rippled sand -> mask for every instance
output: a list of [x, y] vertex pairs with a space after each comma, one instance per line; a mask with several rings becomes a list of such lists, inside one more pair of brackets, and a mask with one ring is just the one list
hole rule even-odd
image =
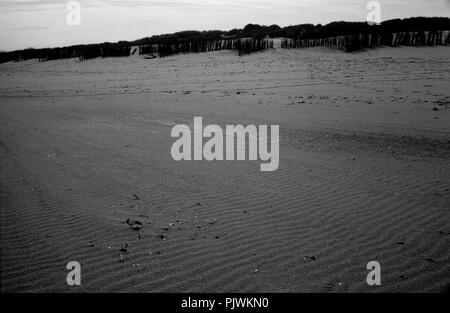
[[[0, 65], [0, 129], [1, 291], [69, 291], [298, 292], [444, 291], [450, 282], [450, 91], [449, 47], [431, 48], [386, 48], [351, 54], [326, 49], [276, 50], [239, 57], [230, 52], [183, 55], [162, 59], [120, 58], [98, 59], [80, 62], [75, 59], [39, 63], [35, 60]], [[179, 123], [192, 124], [194, 116], [202, 116], [205, 124], [280, 124], [280, 166], [276, 172], [259, 172], [259, 162], [239, 161], [208, 162], [204, 161], [174, 162], [170, 156], [172, 126]], [[66, 285], [66, 264], [74, 259], [82, 265], [82, 286], [74, 288]], [[366, 264], [373, 259], [381, 263], [382, 286], [370, 287], [366, 284]], [[143, 223], [139, 231], [131, 229], [126, 219]]]

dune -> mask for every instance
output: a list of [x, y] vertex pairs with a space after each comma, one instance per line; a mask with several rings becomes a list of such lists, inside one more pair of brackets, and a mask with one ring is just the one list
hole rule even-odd
[[[277, 49], [240, 57], [229, 51], [175, 56], [161, 59], [123, 58], [94, 59], [81, 62], [75, 59], [40, 62], [34, 60], [0, 65], [0, 126], [1, 292], [442, 292], [450, 285], [450, 107], [448, 47], [382, 48], [355, 53], [320, 48], [283, 50]], [[280, 124], [280, 161], [278, 171], [259, 172], [259, 161], [174, 161], [171, 157], [171, 128], [178, 123], [192, 125], [194, 116], [202, 116], [205, 124]], [[366, 284], [367, 264], [370, 260], [381, 263], [381, 285], [373, 287]], [[70, 260], [81, 263], [81, 286], [68, 286], [66, 265]]]

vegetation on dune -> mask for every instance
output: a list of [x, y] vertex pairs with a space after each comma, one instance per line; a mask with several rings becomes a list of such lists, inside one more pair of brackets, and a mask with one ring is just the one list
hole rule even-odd
[[223, 50], [236, 50], [241, 55], [270, 48], [274, 45], [267, 38], [283, 37], [292, 41], [284, 47], [302, 47], [312, 39], [316, 40], [341, 36], [346, 36], [344, 43], [346, 51], [352, 51], [360, 49], [370, 44], [374, 38], [379, 38], [378, 43], [389, 45], [395, 42], [402, 44], [408, 42], [410, 35], [403, 36], [399, 41], [395, 41], [395, 33], [406, 32], [418, 32], [418, 40], [414, 40], [415, 45], [430, 44], [421, 33], [427, 31], [436, 32], [450, 29], [450, 19], [441, 17], [413, 17], [415, 18], [389, 20], [377, 25], [370, 25], [364, 22], [333, 22], [326, 25], [301, 24], [281, 28], [277, 25], [264, 26], [255, 24], [248, 24], [242, 29], [233, 29], [229, 31], [212, 30], [208, 31], [184, 31], [171, 34], [165, 34], [148, 37], [133, 41], [122, 41], [115, 43], [103, 43], [54, 48], [36, 49], [31, 48], [22, 50], [7, 52], [0, 52], [0, 63], [11, 61], [17, 61], [37, 58], [42, 61], [77, 57], [81, 60], [100, 57], [112, 57], [129, 56], [131, 46], [140, 46], [140, 53], [145, 54], [153, 53], [163, 57], [178, 53], [214, 51]]

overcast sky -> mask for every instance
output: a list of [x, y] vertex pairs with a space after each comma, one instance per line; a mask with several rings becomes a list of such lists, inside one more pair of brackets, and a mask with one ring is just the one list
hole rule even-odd
[[[241, 28], [250, 22], [264, 25], [277, 24], [283, 26], [305, 23], [326, 23], [339, 20], [354, 21], [364, 21], [368, 13], [366, 6], [369, 0], [81, 0], [81, 26], [69, 26], [66, 21], [68, 0], [0, 0], [0, 50], [10, 50], [31, 47], [51, 47], [75, 44], [137, 39], [155, 34], [168, 33], [183, 30], [206, 30], [213, 29], [228, 30], [234, 28]], [[381, 0], [381, 20], [416, 16], [450, 16], [450, 0]]]

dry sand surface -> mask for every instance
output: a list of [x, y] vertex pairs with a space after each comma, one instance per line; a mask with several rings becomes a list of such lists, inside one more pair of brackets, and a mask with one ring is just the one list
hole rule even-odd
[[[386, 48], [351, 54], [325, 49], [275, 50], [239, 57], [228, 51], [223, 52], [176, 56], [162, 59], [124, 58], [97, 59], [80, 62], [76, 59], [42, 62], [34, 60], [0, 65], [1, 255], [1, 291], [46, 291], [245, 292], [336, 292], [411, 291], [439, 292], [447, 289], [450, 281], [450, 47], [430, 48]], [[259, 161], [173, 161], [169, 151], [175, 139], [170, 137], [171, 126], [181, 123], [192, 125], [194, 116], [202, 116], [205, 124], [280, 124], [280, 166], [276, 172], [260, 172]], [[66, 285], [66, 265], [70, 260], [79, 261], [82, 267], [82, 286], [73, 288]], [[366, 284], [367, 262], [381, 262], [382, 286], [370, 287]], [[126, 219], [143, 223], [139, 232], [130, 228]]]

